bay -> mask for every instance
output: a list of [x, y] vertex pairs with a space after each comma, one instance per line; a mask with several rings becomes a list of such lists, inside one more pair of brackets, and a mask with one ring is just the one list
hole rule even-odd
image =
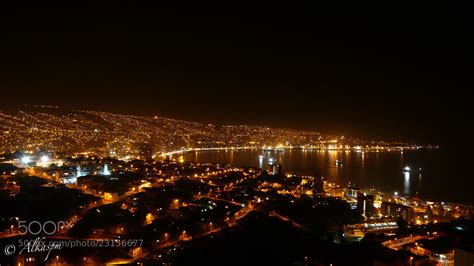
[[[394, 152], [367, 152], [343, 151], [309, 150], [294, 148], [277, 152], [273, 151], [269, 152], [257, 149], [253, 150], [236, 150], [202, 151], [190, 152], [183, 155], [184, 161], [221, 163], [230, 164], [236, 166], [249, 166], [267, 169], [270, 157], [282, 164], [284, 172], [302, 175], [315, 175], [319, 173], [330, 181], [345, 185], [351, 182], [360, 187], [367, 188], [374, 188], [389, 193], [396, 193], [412, 196], [416, 195], [425, 200], [432, 200], [470, 204], [474, 204], [474, 178], [469, 178], [473, 167], [458, 163], [458, 159], [454, 155], [442, 150], [433, 150]], [[414, 171], [408, 172], [402, 171], [405, 166], [409, 166]], [[336, 163], [336, 159], [344, 163]]]

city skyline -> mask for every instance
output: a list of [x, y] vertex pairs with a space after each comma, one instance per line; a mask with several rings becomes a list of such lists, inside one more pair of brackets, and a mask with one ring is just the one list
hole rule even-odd
[[103, 8], [95, 3], [74, 6], [2, 8], [0, 19], [0, 265], [299, 265], [431, 265], [454, 266], [474, 265], [474, 207], [471, 97], [474, 48], [474, 27], [470, 7], [461, 3], [366, 3], [292, 2], [207, 4], [201, 1], [173, 7], [154, 7], [130, 2], [109, 4]]
[[130, 155], [131, 150], [140, 150], [140, 145], [149, 145], [154, 151], [154, 156], [186, 150], [209, 149], [228, 149], [232, 148], [241, 149], [277, 149], [296, 148], [325, 150], [382, 151], [396, 151], [426, 149], [438, 149], [437, 144], [407, 142], [400, 140], [374, 139], [321, 133], [317, 131], [309, 131], [281, 128], [273, 128], [262, 125], [219, 125], [199, 123], [192, 121], [177, 120], [158, 116], [135, 116], [85, 110], [75, 110], [60, 108], [56, 106], [27, 106], [15, 112], [0, 112], [0, 152], [31, 151], [44, 150], [53, 152], [86, 152], [98, 149], [105, 149], [107, 156], [124, 158], [125, 155]]

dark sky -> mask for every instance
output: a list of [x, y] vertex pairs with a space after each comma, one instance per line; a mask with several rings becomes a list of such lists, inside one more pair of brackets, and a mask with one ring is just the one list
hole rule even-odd
[[315, 7], [295, 4], [291, 6], [274, 4], [266, 6], [189, 6], [185, 8], [124, 7], [57, 9], [2, 9], [0, 24], [0, 110], [12, 110], [24, 104], [52, 104], [66, 107], [101, 110], [133, 114], [155, 114], [176, 118], [221, 124], [240, 123], [319, 130], [323, 132], [351, 135], [396, 138], [410, 141], [446, 143], [468, 132], [472, 120], [468, 113], [471, 98], [465, 90], [472, 89], [473, 22], [468, 7], [458, 6], [363, 6]]

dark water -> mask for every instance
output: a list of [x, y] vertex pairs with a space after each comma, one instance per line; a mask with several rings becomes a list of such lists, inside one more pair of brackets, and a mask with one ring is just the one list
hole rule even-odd
[[[226, 163], [238, 166], [252, 166], [266, 169], [268, 165], [268, 158], [274, 158], [283, 164], [284, 171], [300, 174], [312, 175], [319, 171], [326, 179], [342, 184], [346, 184], [350, 181], [361, 187], [373, 188], [392, 193], [396, 191], [400, 194], [413, 195], [417, 193], [422, 199], [473, 204], [474, 202], [474, 183], [471, 172], [472, 167], [457, 163], [456, 155], [445, 152], [441, 150], [435, 151], [422, 151], [398, 153], [363, 153], [339, 151], [304, 151], [299, 148], [276, 153], [270, 153], [259, 150], [233, 151], [213, 151], [191, 152], [184, 155], [184, 161]], [[402, 168], [407, 165], [414, 169], [422, 168], [421, 172], [402, 173]], [[343, 165], [337, 165], [335, 160], [343, 160]], [[264, 159], [259, 159], [259, 155], [264, 155]]]

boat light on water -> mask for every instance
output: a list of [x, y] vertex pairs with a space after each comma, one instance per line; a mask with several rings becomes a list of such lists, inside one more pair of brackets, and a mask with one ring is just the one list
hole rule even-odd
[[422, 168], [417, 169], [413, 170], [408, 166], [406, 166], [401, 170], [404, 172], [421, 172], [422, 170]]

